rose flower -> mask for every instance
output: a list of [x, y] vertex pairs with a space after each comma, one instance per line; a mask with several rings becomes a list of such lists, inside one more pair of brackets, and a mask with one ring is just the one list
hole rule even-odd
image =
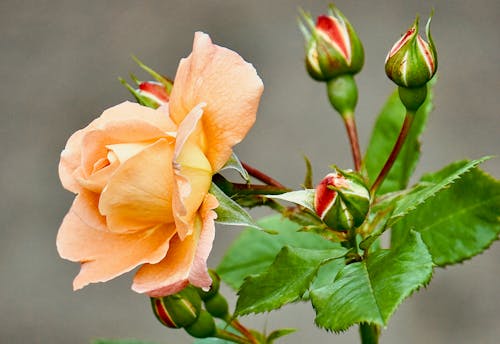
[[161, 296], [176, 293], [190, 283], [206, 289], [211, 283], [206, 263], [214, 237], [214, 223], [217, 200], [208, 192], [213, 174], [220, 170], [232, 153], [232, 147], [242, 140], [254, 122], [263, 84], [252, 65], [246, 62], [235, 52], [213, 44], [208, 35], [199, 32], [195, 34], [192, 53], [179, 64], [169, 102], [156, 110], [133, 103], [125, 102], [104, 111], [101, 116], [70, 137], [61, 155], [59, 174], [63, 187], [77, 195], [58, 232], [57, 249], [62, 258], [81, 263], [81, 269], [73, 284], [75, 291], [91, 283], [107, 281], [141, 265], [134, 278], [132, 290], [152, 296]]

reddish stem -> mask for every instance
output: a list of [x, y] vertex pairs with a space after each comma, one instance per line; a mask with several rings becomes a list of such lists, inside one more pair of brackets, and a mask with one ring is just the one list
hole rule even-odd
[[231, 326], [232, 326], [242, 334], [253, 344], [257, 344], [259, 343], [253, 334], [243, 325], [236, 319], [233, 319], [231, 322]]
[[259, 170], [243, 162], [242, 161], [242, 165], [249, 174], [259, 180], [268, 185], [273, 186], [280, 188], [287, 189], [284, 185], [280, 183], [271, 177], [267, 175]]
[[414, 118], [414, 113], [408, 112], [405, 117], [402, 127], [396, 142], [390, 155], [378, 176], [375, 181], [370, 190], [371, 194], [374, 195], [378, 188], [384, 180], [387, 175], [392, 167], [398, 156], [405, 141]]
[[347, 115], [343, 116], [345, 125], [350, 143], [351, 147], [352, 154], [355, 167], [355, 170], [359, 172], [361, 169], [361, 155], [358, 136], [357, 131], [354, 115]]

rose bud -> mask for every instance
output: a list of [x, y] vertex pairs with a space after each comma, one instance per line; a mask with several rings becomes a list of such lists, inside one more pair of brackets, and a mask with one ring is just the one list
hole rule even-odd
[[342, 13], [335, 7], [331, 5], [327, 15], [320, 15], [317, 19], [315, 24], [309, 13], [302, 12], [302, 16], [306, 25], [299, 21], [299, 26], [305, 37], [306, 41], [306, 67], [311, 77], [316, 80], [321, 81], [327, 81], [340, 75], [347, 74], [357, 74], [361, 69], [364, 62], [364, 53], [362, 44], [352, 26]]
[[370, 196], [369, 191], [361, 176], [355, 172], [338, 170], [326, 175], [316, 188], [314, 203], [316, 214], [332, 229], [340, 231], [346, 231], [360, 226], [364, 221], [368, 212], [370, 203]]
[[200, 314], [201, 308], [201, 299], [196, 290], [192, 287], [187, 287], [176, 294], [170, 295], [165, 297], [157, 298], [152, 297], [151, 300], [153, 311], [158, 320], [164, 325], [171, 328], [179, 328], [188, 326], [194, 323]]
[[435, 75], [437, 68], [437, 53], [430, 32], [430, 26], [431, 18], [427, 21], [426, 29], [427, 43], [419, 34], [419, 18], [417, 17], [414, 23], [402, 37], [396, 42], [387, 55], [385, 62], [385, 70], [388, 77], [400, 87], [409, 88], [417, 88], [425, 85]]
[[220, 287], [220, 276], [213, 270], [209, 270], [208, 272], [212, 281], [212, 283], [210, 287], [210, 289], [206, 290], [206, 291], [201, 288], [196, 288], [202, 300], [207, 300], [217, 295]]
[[225, 319], [227, 318], [229, 313], [229, 309], [227, 301], [221, 294], [218, 293], [209, 299], [204, 301], [206, 310], [213, 316], [217, 318]]
[[185, 328], [186, 332], [193, 337], [198, 338], [205, 338], [214, 336], [216, 332], [216, 328], [214, 320], [210, 314], [206, 310], [202, 310], [199, 316], [195, 322]]

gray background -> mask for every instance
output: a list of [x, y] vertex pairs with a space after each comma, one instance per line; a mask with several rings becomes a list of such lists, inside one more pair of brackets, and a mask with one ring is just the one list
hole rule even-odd
[[[0, 343], [86, 343], [94, 337], [133, 337], [165, 343], [190, 343], [189, 338], [180, 331], [168, 331], [153, 319], [147, 298], [130, 291], [131, 273], [106, 284], [93, 285], [75, 293], [70, 288], [79, 265], [61, 260], [56, 253], [55, 240], [58, 227], [74, 196], [60, 187], [57, 175], [59, 154], [71, 133], [84, 126], [108, 107], [131, 98], [116, 79], [132, 71], [142, 75], [129, 57], [133, 53], [161, 72], [173, 76], [179, 59], [189, 53], [194, 32], [199, 29], [211, 34], [216, 43], [233, 49], [255, 65], [266, 86], [256, 125], [237, 151], [242, 159], [265, 170], [288, 185], [300, 185], [304, 170], [301, 154], [311, 157], [317, 178], [326, 172], [329, 163], [350, 168], [351, 161], [343, 127], [335, 114], [329, 109], [322, 85], [309, 80], [303, 68], [303, 40], [296, 26], [297, 7], [302, 6], [317, 15], [326, 9], [326, 1], [36, 1], [0, 0], [1, 212], [0, 275]], [[426, 17], [434, 5], [436, 13], [432, 29], [439, 49], [440, 79], [436, 87], [436, 108], [430, 117], [428, 129], [424, 136], [423, 156], [417, 174], [434, 170], [453, 160], [499, 153], [499, 2], [494, 0], [462, 1], [340, 1], [336, 4], [351, 20], [364, 42], [367, 62], [362, 73], [357, 77], [361, 97], [357, 115], [362, 147], [366, 146], [375, 114], [393, 87], [384, 75], [383, 62], [389, 48], [411, 23], [416, 12]], [[488, 252], [460, 266], [437, 270], [430, 286], [414, 295], [396, 312], [382, 338], [384, 343], [497, 343], [500, 336], [500, 268], [500, 246], [496, 243]], [[244, 322], [257, 328], [298, 327], [300, 331], [282, 342], [288, 343], [357, 343], [356, 331], [352, 330], [335, 338], [313, 326], [313, 311], [308, 304], [285, 307], [282, 311], [263, 316], [245, 318]], [[210, 265], [215, 266], [239, 229], [219, 227]], [[500, 178], [500, 158], [483, 165], [489, 172]]]

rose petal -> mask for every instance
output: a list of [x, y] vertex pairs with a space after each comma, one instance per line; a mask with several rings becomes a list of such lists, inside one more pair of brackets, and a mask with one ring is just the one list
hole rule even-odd
[[218, 171], [225, 163], [231, 154], [233, 146], [242, 140], [254, 122], [259, 101], [263, 89], [263, 85], [253, 66], [245, 61], [236, 53], [228, 49], [212, 44], [209, 36], [198, 31], [194, 37], [193, 51], [190, 56], [181, 60], [175, 79], [170, 101], [170, 115], [176, 124], [180, 124], [189, 112], [198, 104], [204, 102], [208, 105], [204, 108], [203, 123], [203, 128], [206, 138], [206, 154], [214, 171]]
[[118, 122], [133, 120], [142, 120], [160, 129], [164, 132], [175, 131], [176, 125], [171, 120], [165, 107], [155, 110], [139, 104], [126, 101], [110, 108], [104, 111], [101, 116], [94, 121], [93, 125], [99, 128], [103, 128], [110, 122], [120, 121]]
[[179, 127], [174, 152], [174, 167], [175, 179], [173, 204], [174, 216], [179, 237], [182, 240], [193, 231], [193, 226], [195, 217], [210, 187], [212, 173], [211, 166], [204, 153], [200, 148], [202, 136], [200, 119], [203, 113], [202, 107], [205, 104], [199, 104], [187, 115]]
[[160, 139], [124, 162], [115, 172], [109, 180], [107, 185], [101, 194], [99, 205], [99, 211], [106, 217], [109, 230], [115, 232], [124, 232], [148, 228], [158, 223], [167, 223], [174, 222], [172, 211], [172, 197], [173, 181], [172, 160], [174, 147], [165, 139]]
[[84, 222], [74, 211], [70, 211], [64, 219], [57, 236], [57, 248], [61, 257], [72, 261], [77, 261], [82, 263], [80, 272], [75, 279], [73, 285], [75, 290], [80, 289], [91, 283], [107, 281], [133, 269], [137, 266], [144, 263], [154, 263], [160, 261], [165, 255], [169, 246], [169, 240], [175, 233], [175, 226], [162, 224], [148, 230], [125, 234], [118, 234], [94, 229]]
[[177, 235], [171, 240], [171, 244], [167, 255], [163, 260], [156, 264], [145, 264], [138, 271], [134, 279], [133, 290], [140, 293], [146, 293], [150, 296], [157, 297], [173, 294], [181, 290], [190, 282], [194, 285], [203, 288], [208, 288], [212, 283], [207, 271], [206, 261], [211, 250], [215, 235], [214, 220], [216, 216], [213, 210], [218, 204], [217, 200], [211, 195], [207, 197], [201, 210], [201, 218], [196, 229], [193, 233], [181, 241]]

